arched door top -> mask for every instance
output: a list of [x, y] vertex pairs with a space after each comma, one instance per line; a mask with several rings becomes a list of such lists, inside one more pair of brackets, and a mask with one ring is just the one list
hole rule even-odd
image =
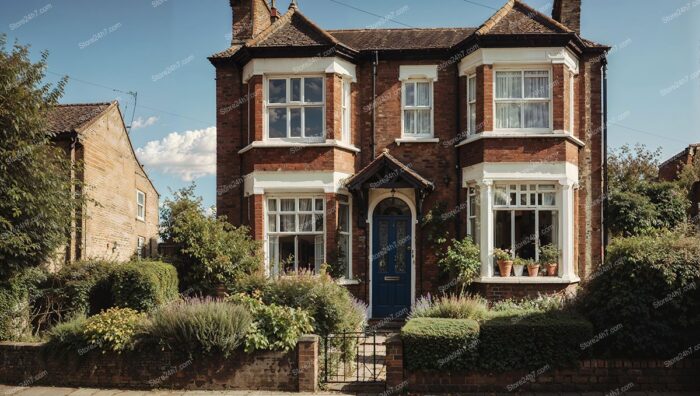
[[386, 198], [379, 203], [374, 210], [374, 216], [411, 216], [411, 211], [407, 203], [401, 199], [396, 197], [389, 197], [391, 198]]

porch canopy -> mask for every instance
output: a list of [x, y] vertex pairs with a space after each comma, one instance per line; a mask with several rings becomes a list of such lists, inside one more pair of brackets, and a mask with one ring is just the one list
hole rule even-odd
[[367, 211], [367, 198], [369, 189], [404, 189], [409, 188], [415, 190], [418, 214], [422, 213], [422, 204], [423, 200], [430, 192], [434, 190], [434, 184], [413, 170], [411, 166], [403, 163], [391, 155], [386, 149], [368, 165], [346, 181], [346, 188], [363, 202], [362, 208]]

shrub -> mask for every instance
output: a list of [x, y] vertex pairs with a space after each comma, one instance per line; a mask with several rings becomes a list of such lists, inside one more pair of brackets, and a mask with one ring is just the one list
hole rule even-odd
[[573, 365], [583, 354], [581, 344], [591, 339], [593, 334], [593, 328], [590, 323], [581, 317], [572, 314], [532, 312], [528, 313], [522, 310], [502, 311], [483, 323], [481, 327], [479, 350], [479, 363], [481, 368], [488, 370], [535, 369], [547, 366], [556, 367]]
[[488, 313], [488, 303], [484, 298], [476, 296], [465, 295], [463, 296], [443, 296], [433, 301], [429, 297], [419, 299], [414, 306], [409, 318], [429, 317], [438, 318], [467, 319], [471, 319], [479, 321], [487, 317]]
[[670, 351], [681, 350], [699, 341], [700, 325], [700, 238], [696, 236], [686, 236], [675, 233], [665, 233], [658, 236], [642, 236], [615, 240], [608, 248], [606, 263], [589, 277], [577, 299], [577, 308], [592, 321], [598, 333], [614, 328], [620, 328], [597, 344], [596, 353], [603, 356], [628, 357], [643, 357], [666, 356]]
[[290, 350], [295, 347], [300, 336], [313, 330], [311, 318], [305, 310], [271, 304], [265, 304], [258, 299], [242, 294], [237, 294], [228, 299], [232, 302], [241, 304], [249, 310], [254, 319], [246, 334], [245, 347], [246, 352], [251, 352], [255, 350]]
[[113, 306], [113, 299], [108, 284], [104, 282], [109, 275], [112, 269], [117, 263], [106, 261], [95, 260], [72, 263], [65, 266], [57, 273], [52, 276], [44, 287], [46, 298], [51, 299], [44, 302], [49, 310], [54, 304], [54, 311], [59, 312], [61, 316], [68, 316], [94, 314]]
[[307, 310], [312, 317], [315, 333], [324, 336], [331, 333], [358, 331], [363, 326], [365, 319], [365, 312], [354, 303], [354, 299], [346, 288], [334, 282], [329, 276], [316, 276], [309, 274], [282, 277], [269, 283], [269, 288], [261, 297], [265, 303], [287, 306]]
[[149, 311], [178, 297], [178, 283], [177, 272], [172, 265], [160, 262], [150, 261], [134, 261], [128, 263], [114, 266], [107, 280], [110, 286], [112, 298], [115, 306], [126, 307], [141, 311]]
[[220, 354], [226, 357], [230, 356], [241, 344], [250, 328], [252, 320], [251, 316], [244, 307], [216, 300], [209, 300], [189, 299], [164, 306], [154, 312], [146, 331], [149, 337], [168, 349], [184, 351], [190, 355], [209, 355]]
[[112, 308], [99, 314], [91, 317], [86, 320], [83, 327], [83, 335], [88, 344], [88, 347], [92, 346], [101, 350], [104, 352], [111, 351], [120, 353], [133, 347], [136, 335], [142, 331], [145, 324], [146, 315], [130, 308]]
[[0, 291], [0, 341], [16, 341], [27, 335], [30, 326], [29, 297], [27, 290], [20, 286], [12, 283], [9, 283], [1, 286]]
[[404, 349], [404, 360], [408, 370], [430, 369], [439, 370], [460, 370], [474, 368], [477, 360], [478, 352], [478, 344], [479, 326], [476, 321], [468, 319], [421, 318], [416, 318], [408, 321], [401, 331]]
[[262, 255], [259, 242], [252, 239], [248, 227], [235, 227], [226, 221], [225, 217], [218, 218], [206, 215], [201, 198], [194, 196], [194, 185], [175, 192], [173, 200], [166, 199], [161, 215], [165, 242], [176, 244], [175, 260], [181, 275], [183, 289], [192, 289], [205, 294], [213, 295], [220, 285], [232, 290], [238, 278], [262, 269]]
[[62, 352], [66, 351], [75, 352], [82, 354], [87, 351], [95, 348], [86, 346], [86, 340], [83, 333], [87, 317], [83, 314], [79, 314], [75, 316], [59, 323], [47, 331], [46, 335], [48, 339], [47, 347], [52, 351], [57, 352]]
[[441, 254], [437, 264], [446, 272], [454, 274], [459, 282], [464, 286], [470, 285], [474, 279], [478, 278], [480, 274], [481, 264], [480, 251], [479, 246], [474, 243], [470, 237], [459, 240], [452, 240], [452, 245], [448, 247], [446, 251]]
[[610, 196], [608, 210], [609, 223], [611, 232], [616, 235], [629, 236], [647, 234], [651, 232], [654, 226], [656, 217], [655, 209], [648, 197], [633, 191], [613, 191]]
[[569, 310], [568, 301], [565, 296], [555, 295], [540, 295], [536, 298], [531, 298], [519, 300], [512, 299], [508, 299], [495, 302], [491, 307], [492, 311], [498, 315], [517, 314], [554, 311]]

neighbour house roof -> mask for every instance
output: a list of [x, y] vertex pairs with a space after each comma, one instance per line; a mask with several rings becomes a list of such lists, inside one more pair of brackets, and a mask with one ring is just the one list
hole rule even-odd
[[76, 132], [98, 117], [115, 102], [104, 102], [100, 103], [65, 104], [53, 106], [49, 111], [47, 116], [48, 132], [55, 133]]
[[694, 150], [700, 149], [700, 143], [695, 143], [697, 144], [691, 144], [683, 150], [660, 164], [659, 163], [659, 168], [660, 168], [668, 164], [678, 160], [682, 158], [683, 156], [690, 155], [692, 156]]
[[510, 0], [479, 27], [449, 28], [368, 29], [324, 30], [304, 16], [297, 8], [293, 7], [258, 36], [241, 45], [236, 43], [226, 50], [210, 56], [211, 61], [230, 58], [246, 49], [289, 49], [295, 47], [332, 47], [344, 49], [344, 53], [354, 54], [371, 51], [389, 51], [452, 50], [472, 39], [485, 38], [496, 40], [512, 40], [521, 36], [545, 38], [557, 37], [557, 40], [574, 40], [580, 47], [604, 50], [608, 47], [581, 38], [577, 33], [545, 14], [536, 10], [519, 0]]

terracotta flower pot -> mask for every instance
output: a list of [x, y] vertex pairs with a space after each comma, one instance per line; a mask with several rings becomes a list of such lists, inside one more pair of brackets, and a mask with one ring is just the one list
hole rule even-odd
[[513, 264], [513, 260], [499, 260], [498, 263], [501, 276], [502, 277], [510, 277]]
[[549, 263], [551, 264], [547, 264], [546, 267], [547, 276], [556, 276], [558, 275], [557, 271], [558, 267], [558, 264], [556, 263]]
[[540, 267], [540, 265], [535, 265], [537, 266], [528, 266], [528, 273], [530, 277], [534, 277], [538, 276]]

